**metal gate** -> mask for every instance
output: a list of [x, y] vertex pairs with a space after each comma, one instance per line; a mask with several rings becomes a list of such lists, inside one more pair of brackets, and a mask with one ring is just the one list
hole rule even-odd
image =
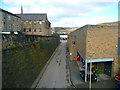
[[112, 62], [105, 62], [104, 65], [104, 73], [110, 76], [111, 76], [111, 74]]

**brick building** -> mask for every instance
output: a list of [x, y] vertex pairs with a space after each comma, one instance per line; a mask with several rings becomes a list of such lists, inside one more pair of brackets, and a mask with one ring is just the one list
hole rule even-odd
[[[92, 64], [97, 68], [97, 69], [102, 71], [106, 74], [110, 76], [113, 76], [119, 73], [120, 73], [120, 62], [118, 58], [119, 57], [118, 52], [118, 45], [118, 27], [116, 26], [99, 25], [87, 25], [80, 28], [75, 31], [71, 32], [68, 38], [69, 38], [68, 41], [70, 56], [70, 60], [76, 60], [77, 58], [77, 54], [81, 55], [80, 56], [80, 60], [82, 61], [89, 60], [94, 60], [97, 61]], [[89, 57], [90, 54], [92, 54], [92, 57]], [[103, 62], [100, 61], [103, 60]]]
[[7, 31], [20, 31], [21, 29], [21, 18], [18, 16], [9, 12], [2, 9], [0, 9], [0, 31], [6, 32]]
[[21, 17], [21, 21], [22, 27], [21, 31], [26, 34], [42, 35], [51, 35], [51, 24], [48, 20], [47, 18], [47, 14], [41, 13], [43, 14], [15, 14], [20, 17]]

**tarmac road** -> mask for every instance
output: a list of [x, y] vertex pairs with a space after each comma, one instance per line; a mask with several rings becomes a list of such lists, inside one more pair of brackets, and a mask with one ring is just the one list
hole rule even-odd
[[56, 52], [47, 68], [42, 77], [37, 86], [37, 88], [66, 88], [71, 86], [69, 71], [67, 67], [66, 66], [66, 45], [67, 41], [61, 41], [61, 43], [59, 47]]

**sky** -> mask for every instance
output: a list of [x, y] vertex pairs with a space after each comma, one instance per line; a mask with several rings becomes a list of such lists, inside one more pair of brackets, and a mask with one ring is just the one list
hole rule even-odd
[[22, 13], [21, 12], [21, 4], [23, 7], [23, 13], [47, 13], [48, 19], [51, 23], [51, 26], [54, 27], [79, 27], [83, 26], [87, 24], [94, 24], [107, 22], [111, 22], [118, 21], [118, 4], [119, 0], [0, 0], [0, 8], [1, 8], [10, 12], [14, 14]]

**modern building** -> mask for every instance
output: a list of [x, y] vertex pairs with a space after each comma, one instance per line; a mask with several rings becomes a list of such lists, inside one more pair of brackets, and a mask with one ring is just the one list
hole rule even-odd
[[22, 26], [21, 24], [22, 28], [21, 26], [21, 31], [26, 34], [41, 35], [51, 35], [51, 23], [48, 21], [47, 14], [43, 13], [37, 14], [30, 13], [32, 14], [26, 14], [20, 13], [22, 14], [15, 14], [20, 17], [21, 17], [21, 22]]
[[[78, 56], [80, 57], [80, 62], [84, 62], [82, 61], [89, 63], [92, 62], [94, 67], [98, 70], [99, 70], [110, 76], [114, 76], [119, 73], [120, 73], [120, 60], [117, 58], [119, 57], [118, 52], [118, 46], [120, 46], [118, 43], [118, 26], [102, 25], [86, 25], [70, 33], [68, 37], [68, 42], [69, 50], [70, 60], [77, 60]], [[84, 65], [86, 63], [83, 63], [83, 64]]]
[[5, 32], [16, 31], [20, 31], [21, 29], [21, 18], [20, 17], [5, 10], [1, 9], [0, 10], [0, 31]]

